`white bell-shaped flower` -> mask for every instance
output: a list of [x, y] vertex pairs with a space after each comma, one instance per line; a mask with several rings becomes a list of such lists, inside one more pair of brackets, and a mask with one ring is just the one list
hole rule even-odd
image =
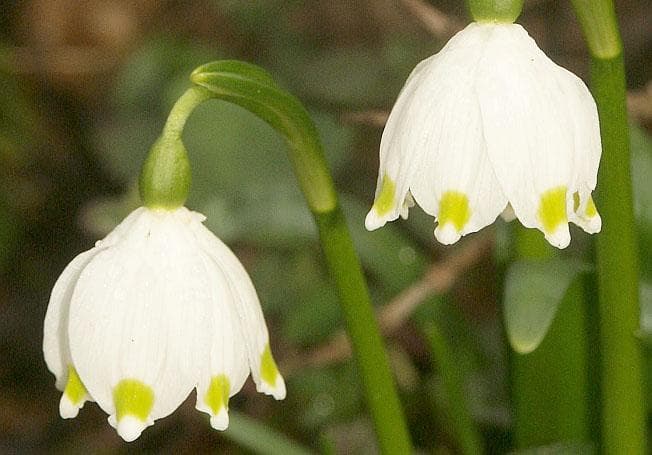
[[421, 62], [410, 75], [393, 108], [382, 136], [380, 151], [380, 165], [375, 202], [365, 221], [367, 229], [373, 230], [398, 217], [407, 217], [408, 209], [415, 201], [429, 214], [436, 218], [435, 237], [443, 244], [455, 243], [463, 235], [477, 231], [494, 222], [498, 215], [510, 208], [524, 226], [541, 230], [552, 245], [564, 249], [570, 242], [568, 220], [590, 233], [600, 232], [601, 221], [591, 196], [596, 185], [601, 146], [597, 109], [590, 92], [579, 78], [550, 60], [519, 24], [489, 23], [472, 23], [455, 35], [439, 53]]
[[56, 387], [63, 392], [60, 403], [60, 415], [65, 418], [75, 417], [85, 401], [96, 401], [109, 416], [109, 422], [127, 442], [136, 439], [147, 426], [173, 412], [186, 398], [193, 388], [197, 389], [197, 409], [209, 413], [212, 427], [223, 431], [228, 425], [228, 399], [241, 389], [250, 371], [258, 391], [282, 400], [287, 392], [270, 350], [267, 329], [256, 293], [248, 274], [229, 248], [202, 225], [205, 216], [182, 207], [172, 210], [140, 208], [133, 212], [104, 239], [93, 248], [79, 255], [67, 266], [53, 288], [45, 320], [43, 348], [48, 369], [56, 375]]

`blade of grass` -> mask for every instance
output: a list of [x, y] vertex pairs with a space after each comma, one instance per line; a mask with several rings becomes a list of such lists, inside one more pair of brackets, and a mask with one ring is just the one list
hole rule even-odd
[[312, 455], [316, 453], [309, 450], [298, 443], [275, 431], [263, 424], [241, 413], [231, 410], [229, 412], [229, 428], [222, 433], [224, 437], [257, 454], [264, 455]]

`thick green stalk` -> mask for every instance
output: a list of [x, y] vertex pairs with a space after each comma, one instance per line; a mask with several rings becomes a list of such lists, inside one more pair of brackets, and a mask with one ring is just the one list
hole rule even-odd
[[381, 451], [385, 454], [397, 455], [408, 454], [412, 452], [409, 434], [376, 320], [365, 280], [343, 215], [340, 208], [334, 185], [315, 126], [305, 109], [297, 99], [279, 88], [265, 71], [253, 65], [235, 61], [218, 61], [197, 68], [190, 77], [193, 83], [210, 91], [213, 97], [234, 103], [252, 112], [278, 131], [287, 141], [289, 148], [289, 156], [302, 191], [316, 222], [327, 265], [338, 289], [340, 300], [364, 390], [374, 423]]
[[[512, 396], [514, 411], [515, 443], [517, 450], [560, 443], [580, 443], [589, 441], [591, 432], [588, 360], [588, 338], [584, 292], [581, 280], [576, 279], [569, 288], [541, 345], [534, 351], [525, 355], [513, 353], [511, 360]], [[545, 260], [557, 253], [544, 239], [540, 232], [517, 225], [515, 229], [516, 252], [519, 258]]]
[[337, 286], [354, 352], [366, 392], [367, 400], [373, 416], [382, 452], [389, 455], [411, 453], [409, 438], [388, 362], [362, 273], [344, 217], [339, 206], [327, 213], [314, 213], [327, 263]]
[[602, 232], [596, 236], [599, 293], [602, 405], [602, 419], [603, 451], [608, 454], [624, 453], [631, 454], [647, 454], [643, 380], [642, 349], [636, 334], [640, 326], [638, 262], [630, 169], [629, 134], [627, 119], [625, 76], [621, 41], [612, 0], [574, 0], [573, 2], [592, 56], [591, 65], [592, 89], [599, 111], [603, 151], [598, 182], [597, 205], [602, 217]]

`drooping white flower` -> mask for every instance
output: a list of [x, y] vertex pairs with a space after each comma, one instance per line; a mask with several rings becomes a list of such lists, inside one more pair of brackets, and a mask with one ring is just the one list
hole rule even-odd
[[471, 24], [453, 37], [439, 53], [421, 62], [410, 75], [393, 108], [382, 136], [380, 151], [380, 167], [374, 205], [365, 219], [366, 229], [373, 230], [400, 216], [405, 218], [415, 201], [438, 222], [434, 236], [443, 244], [455, 243], [461, 236], [477, 231], [490, 224], [506, 209], [511, 209], [525, 227], [540, 229], [552, 245], [564, 249], [570, 242], [568, 220], [580, 226], [588, 233], [600, 232], [601, 220], [591, 196], [596, 185], [601, 146], [597, 109], [590, 92], [579, 78], [550, 60], [520, 25], [488, 22]]
[[60, 413], [63, 418], [75, 417], [85, 401], [96, 401], [109, 416], [109, 422], [127, 442], [134, 440], [155, 420], [170, 415], [184, 400], [195, 387], [197, 391], [196, 409], [209, 413], [212, 427], [223, 431], [228, 425], [228, 399], [241, 389], [250, 371], [258, 391], [282, 400], [286, 393], [285, 385], [270, 351], [268, 333], [256, 292], [246, 271], [231, 251], [201, 223], [205, 216], [182, 207], [172, 210], [141, 208], [133, 212], [104, 239], [93, 248], [79, 255], [67, 266], [53, 288], [45, 320], [43, 348], [48, 369], [56, 375], [56, 387], [63, 392], [60, 403]]

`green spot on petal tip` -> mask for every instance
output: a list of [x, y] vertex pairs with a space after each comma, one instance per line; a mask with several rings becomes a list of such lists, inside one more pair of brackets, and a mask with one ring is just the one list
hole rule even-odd
[[85, 387], [81, 381], [75, 368], [70, 364], [68, 367], [68, 378], [64, 392], [72, 404], [79, 405], [84, 399], [87, 395], [87, 391]]
[[543, 228], [546, 233], [553, 233], [559, 225], [567, 222], [566, 205], [566, 194], [567, 190], [566, 186], [560, 186], [549, 190], [542, 194], [538, 211], [538, 216]]
[[276, 364], [273, 358], [269, 344], [267, 344], [261, 356], [261, 378], [268, 384], [273, 387], [275, 387], [277, 378], [279, 376], [279, 372]]
[[573, 207], [573, 211], [576, 212], [577, 212], [580, 206], [580, 197], [578, 192], [575, 192], [573, 195], [573, 203], [574, 203]]
[[452, 223], [458, 232], [462, 230], [471, 217], [471, 213], [468, 198], [464, 193], [452, 190], [444, 192], [440, 200], [438, 217], [437, 217], [439, 225], [443, 226], [447, 223]]
[[598, 213], [597, 209], [593, 200], [590, 196], [585, 210], [586, 215], [590, 218], [591, 218], [595, 217]]
[[148, 419], [152, 409], [154, 401], [154, 393], [152, 389], [141, 381], [134, 379], [122, 379], [115, 387], [113, 391], [113, 395], [116, 412], [117, 422], [127, 415], [135, 417], [144, 422]]
[[381, 185], [381, 189], [376, 200], [374, 204], [374, 208], [378, 215], [383, 216], [390, 212], [394, 204], [394, 202], [396, 187], [395, 183], [385, 174]]
[[227, 376], [223, 374], [212, 376], [211, 382], [205, 395], [204, 400], [215, 416], [222, 408], [228, 409], [228, 402], [230, 390], [230, 382]]

